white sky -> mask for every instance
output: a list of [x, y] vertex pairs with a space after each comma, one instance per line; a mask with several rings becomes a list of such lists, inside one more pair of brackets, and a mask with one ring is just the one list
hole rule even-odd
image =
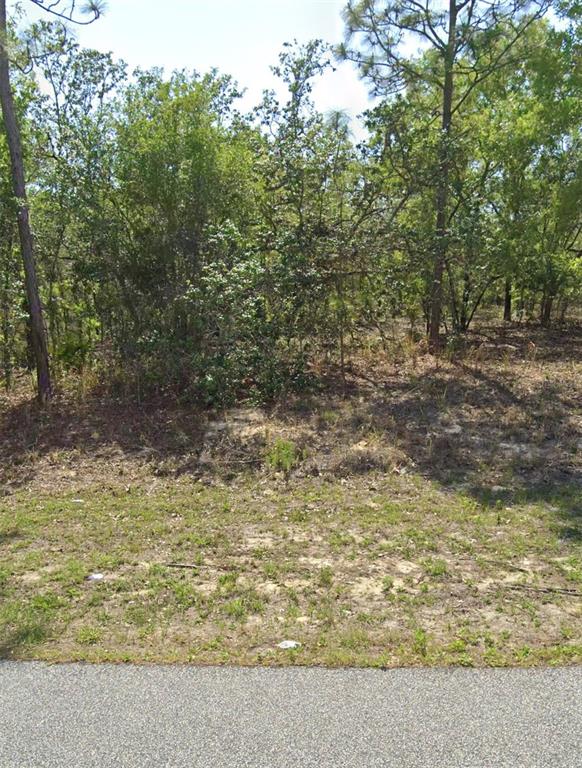
[[[283, 43], [295, 39], [302, 43], [317, 37], [334, 44], [342, 40], [343, 34], [342, 10], [345, 4], [344, 0], [108, 0], [105, 15], [88, 27], [78, 28], [78, 39], [81, 45], [111, 52], [128, 63], [130, 68], [160, 66], [169, 71], [175, 68], [188, 68], [204, 72], [213, 67], [234, 77], [248, 91], [240, 107], [246, 109], [258, 103], [263, 89], [273, 87], [276, 82], [268, 67], [275, 64]], [[323, 111], [342, 109], [354, 117], [369, 106], [366, 86], [359, 79], [351, 63], [337, 64], [337, 71], [327, 73], [315, 87], [314, 96], [317, 107]], [[30, 4], [25, 0], [24, 9], [32, 16]]]

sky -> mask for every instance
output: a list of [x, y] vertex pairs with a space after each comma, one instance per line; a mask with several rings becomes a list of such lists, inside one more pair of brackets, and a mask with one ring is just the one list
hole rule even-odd
[[[263, 89], [275, 87], [276, 81], [268, 67], [275, 63], [284, 42], [296, 39], [301, 43], [317, 37], [334, 44], [343, 39], [343, 25], [341, 14], [346, 0], [108, 0], [105, 15], [89, 26], [77, 29], [77, 37], [81, 45], [111, 52], [128, 63], [131, 68], [161, 66], [166, 70], [186, 68], [204, 72], [214, 67], [223, 73], [232, 75], [247, 92], [239, 107], [243, 109], [250, 108], [259, 102]], [[369, 106], [366, 86], [359, 79], [354, 67], [348, 63], [336, 64], [336, 71], [324, 75], [314, 88], [314, 100], [321, 111], [340, 109], [355, 117]]]

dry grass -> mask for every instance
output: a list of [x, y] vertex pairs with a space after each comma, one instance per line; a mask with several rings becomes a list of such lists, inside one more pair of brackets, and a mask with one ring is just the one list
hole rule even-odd
[[[582, 334], [579, 328], [560, 336], [517, 327], [504, 332], [480, 331], [460, 357], [438, 362], [400, 344], [383, 355], [374, 348], [359, 351], [349, 366], [345, 396], [330, 385], [308, 398], [280, 403], [271, 409], [241, 408], [222, 415], [202, 414], [168, 402], [139, 407], [105, 398], [64, 396], [41, 416], [22, 391], [0, 402], [0, 617], [0, 656], [21, 658], [192, 661], [199, 663], [311, 663], [391, 666], [405, 664], [520, 664], [580, 662], [582, 654]], [[297, 651], [280, 651], [276, 644], [287, 638], [302, 643]], [[101, 581], [86, 580], [94, 571], [104, 574]]]

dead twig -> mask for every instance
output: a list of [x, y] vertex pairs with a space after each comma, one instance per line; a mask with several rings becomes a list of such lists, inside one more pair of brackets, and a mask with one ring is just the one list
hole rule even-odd
[[212, 569], [216, 571], [225, 571], [229, 572], [238, 569], [227, 565], [222, 565], [210, 563], [193, 564], [189, 563], [174, 563], [162, 562], [154, 564], [169, 568], [196, 570], [205, 569]]
[[554, 593], [572, 597], [582, 597], [582, 592], [556, 587], [535, 587], [527, 585], [514, 584], [512, 585], [505, 585], [508, 589], [530, 591], [538, 593], [547, 593], [551, 594]]
[[459, 560], [464, 562], [483, 563], [490, 565], [495, 565], [507, 570], [517, 571], [526, 574], [530, 574], [531, 571], [516, 565], [502, 561], [492, 559], [484, 558], [480, 556], [474, 557], [460, 557]]

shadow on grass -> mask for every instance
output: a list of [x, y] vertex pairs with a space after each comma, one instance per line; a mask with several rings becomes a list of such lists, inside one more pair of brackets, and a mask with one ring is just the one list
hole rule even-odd
[[557, 532], [560, 538], [575, 543], [582, 543], [582, 485], [578, 483], [559, 482], [545, 483], [513, 491], [508, 489], [495, 493], [488, 487], [476, 486], [471, 489], [473, 496], [484, 506], [499, 507], [510, 504], [544, 503], [554, 515], [556, 520]]
[[0, 529], [0, 546], [8, 543], [17, 538], [21, 535], [19, 530], [14, 527], [10, 527], [3, 530]]
[[30, 649], [36, 645], [41, 645], [48, 635], [48, 629], [41, 624], [25, 624], [17, 627], [5, 633], [0, 641], [0, 660], [5, 660], [19, 658], [26, 654], [27, 649]]
[[[325, 454], [353, 445], [372, 434], [373, 440], [398, 451], [412, 471], [449, 488], [460, 488], [485, 505], [493, 506], [501, 500], [521, 498], [554, 506], [565, 536], [580, 537], [582, 414], [582, 373], [575, 367], [582, 359], [582, 326], [574, 326], [560, 333], [521, 325], [483, 329], [468, 337], [464, 356], [450, 363], [421, 362], [418, 368], [384, 361], [385, 367], [352, 363], [345, 383], [335, 375], [321, 376], [321, 393], [274, 405], [269, 413], [281, 422], [306, 426], [306, 450], [318, 474], [318, 462], [325, 471]], [[25, 487], [35, 478], [39, 460], [46, 459], [44, 473], [50, 473], [50, 462], [74, 469], [77, 457], [106, 464], [110, 473], [122, 474], [126, 460], [151, 463], [154, 473], [162, 474], [167, 462], [169, 475], [220, 471], [210, 462], [201, 471], [207, 416], [204, 412], [163, 399], [143, 405], [107, 398], [91, 397], [81, 402], [73, 398], [57, 400], [42, 414], [34, 403], [19, 401], [0, 410], [0, 486]], [[239, 444], [233, 437], [218, 445], [218, 453], [228, 451], [231, 475], [260, 467], [264, 457], [264, 425], [241, 421], [243, 430], [263, 434], [262, 438]], [[349, 473], [378, 472], [391, 467], [390, 460], [369, 452], [362, 461], [344, 457], [337, 465]]]
[[54, 464], [59, 465], [59, 452], [121, 464], [124, 459], [162, 463], [167, 460], [180, 461], [199, 453], [206, 419], [198, 409], [181, 407], [169, 401], [155, 401], [139, 406], [135, 403], [104, 398], [90, 397], [82, 401], [63, 397], [55, 399], [45, 411], [41, 411], [35, 401], [19, 402], [0, 411], [0, 488], [9, 484], [11, 488], [26, 487], [35, 477], [37, 460], [54, 455]]
[[[563, 333], [524, 326], [513, 326], [470, 335], [463, 356], [450, 362], [420, 364], [401, 372], [392, 368], [371, 371], [356, 363], [351, 367], [352, 381], [360, 382], [360, 391], [350, 392], [351, 409], [342, 412], [334, 426], [336, 437], [346, 445], [355, 444], [363, 438], [380, 452], [387, 446], [395, 447], [413, 471], [447, 488], [460, 489], [490, 508], [502, 502], [537, 502], [546, 504], [555, 514], [563, 537], [579, 541], [582, 507], [582, 327], [576, 326]], [[374, 470], [374, 460], [367, 465]], [[302, 416], [299, 410], [292, 417]]]
[[577, 327], [568, 338], [557, 341], [555, 333], [536, 332], [535, 362], [518, 356], [532, 351], [523, 338], [523, 329], [505, 330], [504, 339], [512, 343], [514, 359], [520, 361], [520, 366], [502, 359], [504, 346], [489, 348], [489, 360], [453, 362], [449, 369], [436, 371], [390, 388], [385, 396], [367, 405], [370, 419], [388, 440], [392, 439], [413, 463], [416, 471], [446, 487], [461, 487], [484, 505], [495, 506], [501, 501], [545, 503], [555, 513], [564, 537], [580, 540], [582, 507], [582, 368], [576, 372], [573, 364], [582, 362], [582, 331]]

